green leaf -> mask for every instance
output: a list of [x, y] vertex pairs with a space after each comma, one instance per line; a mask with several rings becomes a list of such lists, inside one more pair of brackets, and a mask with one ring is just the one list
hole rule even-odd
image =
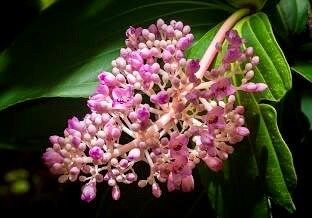
[[255, 95], [258, 101], [262, 99], [273, 101], [279, 101], [291, 87], [292, 83], [291, 74], [289, 66], [282, 51], [277, 42], [275, 38], [269, 21], [266, 15], [262, 13], [258, 13], [254, 16], [251, 16], [244, 19], [239, 23], [237, 25], [238, 30], [247, 41], [248, 46], [252, 46], [255, 52], [260, 58], [260, 62], [255, 71], [255, 77], [254, 77], [257, 82], [263, 82], [267, 84], [269, 88], [264, 92], [260, 94]]
[[292, 65], [292, 68], [295, 72], [299, 74], [303, 77], [310, 82], [312, 82], [312, 61], [304, 61], [306, 62], [300, 61], [302, 62], [295, 63], [293, 67]]
[[299, 34], [303, 31], [304, 31], [307, 25], [308, 13], [309, 1], [307, 0], [281, 0], [277, 5], [275, 10], [272, 15], [272, 17], [273, 25], [279, 35], [285, 39], [289, 36]]
[[227, 0], [228, 3], [236, 7], [240, 8], [245, 7], [249, 7], [254, 8], [259, 10], [259, 9], [263, 8], [267, 1], [268, 0]]
[[12, 46], [0, 56], [0, 110], [24, 101], [44, 97], [85, 97], [90, 95], [97, 84], [96, 76], [101, 69], [111, 70], [110, 64], [113, 59], [118, 56], [118, 52], [123, 44], [125, 30], [131, 25], [147, 25], [161, 17], [166, 20], [173, 19], [180, 19], [184, 22], [191, 25], [196, 36], [200, 36], [208, 29], [228, 16], [232, 8], [222, 2], [216, 1], [211, 2], [186, 0], [182, 1], [169, 1], [161, 0], [156, 2], [152, 0], [130, 0], [125, 3], [115, 1], [91, 0], [87, 1], [79, 0], [58, 1], [42, 13], [38, 20], [31, 25], [15, 42]]
[[35, 100], [20, 104], [13, 108], [0, 111], [0, 115], [1, 125], [6, 128], [1, 128], [0, 135], [0, 149], [39, 150], [48, 145], [48, 139], [50, 135], [62, 135], [63, 129], [66, 128], [66, 120], [74, 116], [74, 115], [81, 119], [86, 114], [88, 110], [84, 99], [60, 98], [51, 98], [47, 99]]
[[310, 124], [310, 130], [312, 127], [312, 94], [311, 92], [309, 93], [304, 93], [301, 100], [301, 109], [302, 111], [306, 116], [309, 120]]
[[[277, 126], [275, 109], [271, 106], [260, 102], [266, 100], [273, 102], [279, 101], [291, 87], [291, 75], [289, 67], [283, 54], [274, 37], [270, 24], [266, 15], [262, 13], [258, 13], [241, 20], [235, 27], [243, 38], [247, 40], [247, 46], [252, 46], [256, 55], [260, 56], [260, 63], [256, 68], [254, 81], [267, 83], [269, 88], [265, 92], [254, 95], [243, 93], [237, 94], [237, 103], [246, 107], [246, 119], [247, 125], [251, 131], [249, 139], [244, 141], [236, 146], [236, 150], [226, 163], [223, 171], [218, 173], [208, 172], [201, 173], [204, 181], [208, 188], [209, 197], [215, 209], [220, 217], [270, 217], [269, 196], [274, 201], [284, 207], [291, 213], [295, 208], [289, 191], [296, 185], [296, 177], [291, 154], [280, 133]], [[211, 31], [189, 50], [189, 56], [199, 58], [211, 41], [215, 32], [213, 28]], [[233, 82], [237, 82], [239, 78], [236, 78]]]

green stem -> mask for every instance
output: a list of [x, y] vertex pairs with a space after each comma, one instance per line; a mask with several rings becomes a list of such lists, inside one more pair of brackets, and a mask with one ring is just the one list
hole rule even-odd
[[218, 51], [217, 47], [215, 46], [219, 44], [222, 45], [223, 41], [224, 41], [226, 32], [230, 30], [241, 18], [249, 14], [250, 13], [250, 9], [244, 8], [237, 11], [230, 16], [223, 24], [213, 39], [206, 51], [200, 62], [200, 67], [198, 71], [196, 73], [196, 77], [200, 79], [202, 78], [214, 59]]

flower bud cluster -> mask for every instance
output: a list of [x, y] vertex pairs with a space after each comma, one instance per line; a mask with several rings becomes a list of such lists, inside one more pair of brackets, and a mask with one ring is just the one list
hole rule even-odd
[[[191, 45], [194, 38], [188, 25], [172, 20], [168, 25], [160, 18], [156, 23], [145, 29], [138, 27], [130, 27], [126, 32], [125, 48], [121, 48], [119, 57], [112, 61], [112, 72], [101, 71], [98, 76], [99, 84], [96, 90], [89, 98], [87, 103], [91, 111], [81, 121], [74, 117], [68, 120], [68, 126], [64, 132], [64, 136], [51, 136], [50, 141], [52, 145], [43, 155], [43, 160], [52, 173], [59, 176], [59, 182], [78, 181], [83, 182], [81, 199], [88, 202], [94, 199], [96, 195], [96, 184], [105, 181], [112, 189], [112, 198], [116, 200], [120, 198], [120, 183], [129, 184], [135, 182], [142, 188], [150, 184], [152, 194], [157, 198], [161, 196], [162, 192], [160, 183], [165, 183], [169, 191], [180, 190], [187, 192], [194, 190], [194, 179], [191, 171], [202, 161], [213, 171], [218, 171], [222, 169], [223, 163], [234, 150], [233, 146], [250, 134], [249, 129], [245, 126], [244, 107], [235, 105], [235, 95], [236, 91], [255, 92], [260, 92], [265, 90], [267, 86], [262, 83], [251, 83], [254, 73], [253, 69], [259, 62], [259, 57], [254, 55], [253, 48], [249, 47], [244, 49], [244, 41], [234, 29], [226, 33], [227, 47], [219, 66], [206, 72], [202, 78], [197, 78], [196, 73], [199, 68], [199, 60], [187, 59], [184, 51]], [[133, 167], [138, 162], [144, 162], [150, 166], [150, 175], [146, 178], [139, 178]], [[241, 84], [234, 85], [230, 79], [234, 76], [241, 76]]]

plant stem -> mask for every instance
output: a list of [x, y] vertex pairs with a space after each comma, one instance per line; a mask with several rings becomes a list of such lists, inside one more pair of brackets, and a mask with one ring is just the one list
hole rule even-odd
[[250, 9], [244, 8], [237, 11], [230, 16], [223, 24], [213, 39], [206, 51], [200, 62], [200, 66], [199, 70], [195, 74], [197, 78], [201, 79], [202, 78], [214, 59], [218, 51], [217, 47], [215, 46], [219, 44], [222, 45], [223, 41], [224, 41], [226, 32], [230, 30], [241, 18], [249, 14], [250, 13]]

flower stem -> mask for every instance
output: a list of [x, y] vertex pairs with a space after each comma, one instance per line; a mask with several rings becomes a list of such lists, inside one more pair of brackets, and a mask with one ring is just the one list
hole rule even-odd
[[199, 69], [196, 73], [196, 77], [200, 79], [202, 78], [214, 59], [218, 51], [216, 47], [217, 43], [218, 44], [222, 45], [223, 41], [224, 41], [226, 32], [230, 30], [241, 18], [249, 14], [250, 13], [250, 9], [244, 8], [237, 11], [230, 16], [223, 24], [213, 39], [206, 51], [200, 62], [200, 67]]

